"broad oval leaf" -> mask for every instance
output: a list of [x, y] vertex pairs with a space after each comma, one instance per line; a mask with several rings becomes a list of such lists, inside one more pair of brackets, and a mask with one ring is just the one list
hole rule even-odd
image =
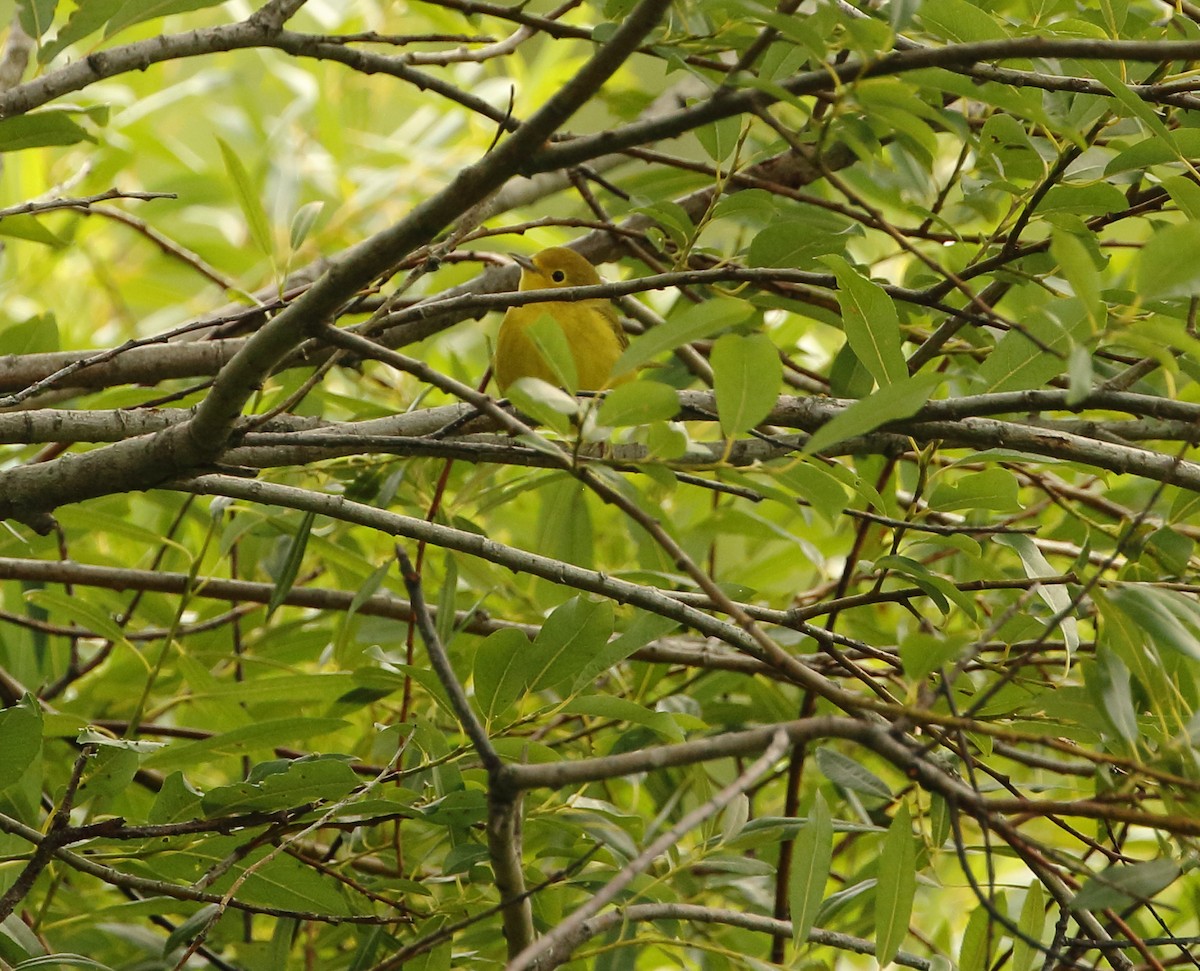
[[847, 340], [858, 358], [871, 373], [880, 389], [908, 378], [907, 365], [901, 350], [901, 339], [897, 312], [891, 297], [879, 286], [858, 272], [843, 257], [830, 255], [823, 260], [833, 271], [838, 284], [838, 299]]
[[765, 334], [748, 335], [728, 334], [716, 340], [711, 353], [717, 409], [722, 433], [728, 437], [736, 436], [758, 425], [770, 412], [776, 404], [782, 380], [782, 367], [778, 350]]

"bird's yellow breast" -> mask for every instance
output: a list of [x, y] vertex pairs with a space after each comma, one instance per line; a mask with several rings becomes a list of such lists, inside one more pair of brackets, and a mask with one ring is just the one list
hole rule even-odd
[[[539, 319], [548, 318], [560, 328], [572, 355], [576, 377], [577, 390], [598, 391], [629, 380], [632, 375], [624, 375], [614, 381], [611, 377], [612, 368], [627, 344], [627, 339], [609, 300], [596, 299], [577, 301], [552, 301], [509, 308], [498, 333], [494, 368], [500, 392], [505, 394], [509, 386], [522, 377], [535, 377], [555, 385], [561, 382], [528, 331]], [[579, 254], [564, 248], [550, 248], [532, 258], [514, 257], [522, 267], [520, 290], [549, 289], [600, 284], [601, 280], [592, 265]]]

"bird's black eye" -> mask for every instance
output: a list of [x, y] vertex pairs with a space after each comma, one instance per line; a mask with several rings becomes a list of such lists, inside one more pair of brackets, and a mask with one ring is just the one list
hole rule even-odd
[[565, 272], [561, 270], [556, 270], [552, 272], [551, 277], [552, 281], [556, 283], [562, 283], [566, 278]]

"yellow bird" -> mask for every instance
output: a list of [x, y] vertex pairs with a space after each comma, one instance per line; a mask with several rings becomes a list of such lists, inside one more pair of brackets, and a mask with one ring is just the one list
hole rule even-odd
[[[603, 298], [575, 301], [552, 301], [508, 308], [499, 330], [494, 366], [497, 383], [502, 394], [521, 377], [537, 377], [555, 386], [561, 383], [527, 331], [535, 322], [549, 316], [562, 330], [573, 357], [578, 390], [598, 391], [629, 380], [632, 374], [611, 380], [612, 368], [628, 342], [612, 304]], [[583, 257], [568, 248], [554, 247], [542, 251], [531, 258], [513, 254], [513, 258], [522, 268], [519, 287], [521, 291], [595, 285], [602, 282], [594, 267]]]

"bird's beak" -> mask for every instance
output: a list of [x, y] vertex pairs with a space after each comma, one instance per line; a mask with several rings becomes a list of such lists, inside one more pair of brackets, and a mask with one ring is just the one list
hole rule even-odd
[[531, 272], [536, 271], [536, 267], [530, 258], [520, 254], [514, 253], [507, 254], [522, 268]]

